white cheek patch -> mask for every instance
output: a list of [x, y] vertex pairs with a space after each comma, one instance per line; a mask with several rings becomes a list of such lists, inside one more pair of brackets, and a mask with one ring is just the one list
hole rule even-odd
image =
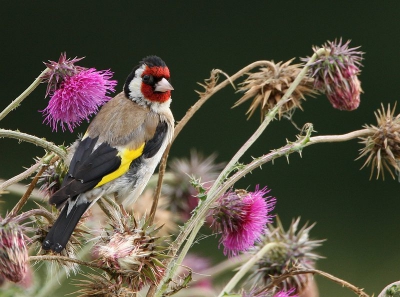
[[129, 84], [129, 92], [130, 98], [139, 99], [139, 98], [142, 99], [143, 98], [143, 94], [141, 92], [142, 77], [141, 77], [143, 72], [145, 69], [146, 65], [142, 65], [141, 67], [137, 69], [135, 73], [135, 77], [133, 78]]
[[171, 100], [172, 102], [171, 97], [170, 99], [162, 103], [158, 103], [158, 102], [152, 104], [151, 107], [152, 110], [157, 113], [163, 113], [168, 112], [166, 111], [170, 109]]

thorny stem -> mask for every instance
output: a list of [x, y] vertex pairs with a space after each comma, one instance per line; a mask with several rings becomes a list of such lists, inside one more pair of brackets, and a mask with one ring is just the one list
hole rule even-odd
[[47, 221], [51, 224], [53, 223], [55, 219], [54, 217], [48, 210], [39, 208], [35, 208], [25, 212], [15, 217], [13, 220], [18, 222], [23, 221], [27, 219], [31, 216], [41, 216], [47, 219]]
[[52, 164], [59, 159], [59, 157], [52, 154], [50, 154], [44, 157], [43, 158], [43, 163], [44, 163], [38, 172], [33, 179], [25, 193], [17, 203], [6, 218], [10, 219], [16, 216], [16, 215], [22, 208], [26, 203], [35, 187], [39, 179], [48, 166]]
[[[310, 64], [312, 64], [324, 51], [324, 49], [320, 49], [312, 56], [308, 62], [300, 72], [285, 94], [275, 107], [268, 112], [262, 124], [257, 130], [238, 152], [234, 156], [219, 176], [209, 191], [206, 199], [199, 208], [197, 214], [191, 217], [185, 225], [183, 230], [172, 244], [171, 252], [175, 255], [191, 232], [197, 234], [204, 222], [208, 210], [212, 203], [223, 193], [220, 189], [216, 195], [214, 194], [220, 184], [227, 174], [240, 158], [259, 137], [278, 112], [281, 106], [289, 100], [291, 95], [307, 73]], [[163, 283], [164, 281], [172, 278], [178, 266], [179, 266], [193, 242], [196, 236], [190, 236], [186, 242], [178, 258], [174, 264], [173, 260], [169, 263], [167, 275], [163, 279], [156, 296], [160, 296], [167, 288], [167, 284]], [[262, 61], [251, 64], [238, 72], [233, 76], [231, 78], [224, 81], [225, 86], [230, 82], [235, 80], [242, 75], [257, 66], [266, 64], [265, 61]], [[221, 89], [222, 83], [211, 89], [210, 93], [206, 88], [206, 95], [207, 99], [217, 91]], [[226, 186], [222, 187], [226, 190]], [[242, 72], [245, 68], [246, 70]], [[203, 96], [201, 96], [200, 101]]]
[[67, 156], [67, 154], [64, 150], [50, 142], [38, 137], [17, 131], [2, 129], [0, 129], [0, 138], [5, 137], [17, 139], [20, 141], [23, 141], [31, 143], [53, 152], [60, 156], [63, 160], [66, 160]]
[[[222, 194], [244, 176], [253, 170], [268, 162], [275, 160], [277, 158], [288, 155], [295, 152], [301, 152], [306, 147], [313, 144], [329, 142], [347, 141], [358, 137], [370, 135], [372, 133], [370, 129], [365, 129], [356, 131], [341, 135], [322, 136], [310, 137], [312, 130], [312, 125], [309, 125], [305, 136], [299, 138], [296, 142], [290, 143], [279, 149], [272, 151], [272, 152], [254, 160], [248, 164], [241, 170], [228, 179], [218, 190], [215, 194], [215, 197], [219, 197]], [[197, 224], [193, 227], [193, 231], [182, 250], [176, 262], [179, 263], [183, 258], [182, 254], [192, 245], [187, 243], [193, 242], [195, 236], [192, 234], [196, 234], [200, 229], [202, 224]], [[205, 215], [210, 204], [205, 204], [209, 202], [208, 199], [198, 211], [196, 217], [200, 217]], [[170, 270], [174, 270], [173, 266]]]
[[225, 295], [230, 293], [238, 283], [255, 264], [256, 263], [269, 251], [273, 248], [280, 244], [273, 242], [267, 244], [259, 251], [248, 260], [233, 277], [224, 288], [218, 296], [219, 297], [221, 297]]
[[319, 51], [312, 56], [308, 62], [299, 73], [296, 78], [290, 86], [285, 94], [275, 107], [267, 113], [266, 117], [262, 123], [256, 131], [249, 139], [239, 150], [230, 161], [221, 173], [209, 191], [210, 197], [212, 194], [226, 176], [228, 172], [232, 170], [233, 167], [244, 154], [259, 137], [269, 124], [275, 117], [282, 105], [286, 104], [293, 92], [301, 82], [307, 73], [309, 67], [321, 54], [324, 49], [320, 49]]
[[[357, 287], [348, 282], [323, 271], [315, 269], [304, 269], [298, 268], [300, 269], [293, 270], [281, 275], [277, 277], [274, 277], [272, 283], [262, 290], [263, 291], [267, 291], [280, 283], [287, 278], [294, 275], [305, 274], [317, 274], [322, 276], [338, 284], [351, 290], [356, 294], [361, 297], [371, 297], [363, 291], [363, 289]], [[256, 293], [260, 293], [262, 292], [258, 292]]]
[[33, 165], [23, 172], [14, 177], [7, 180], [0, 184], [0, 193], [5, 189], [14, 184], [29, 177], [30, 176], [35, 172], [36, 172], [38, 168], [42, 165], [43, 161], [43, 159], [39, 160]]
[[109, 268], [105, 267], [102, 266], [92, 262], [89, 262], [65, 256], [55, 255], [49, 256], [51, 255], [41, 255], [37, 256], [31, 256], [29, 257], [29, 261], [56, 261], [54, 260], [61, 261], [75, 263], [79, 265], [87, 266], [88, 267], [97, 268], [103, 270], [107, 272], [112, 272]]
[[25, 91], [8, 105], [0, 114], [0, 121], [9, 113], [14, 109], [16, 109], [25, 98], [42, 82], [42, 77], [51, 69], [47, 68], [34, 80], [34, 81]]
[[46, 164], [46, 166], [42, 166], [38, 173], [36, 175], [33, 179], [25, 193], [14, 207], [7, 217], [9, 219], [10, 219], [16, 216], [16, 215], [22, 208], [26, 203], [31, 193], [35, 187], [39, 179], [45, 170], [47, 166]]
[[151, 224], [154, 218], [158, 203], [161, 193], [162, 183], [166, 168], [166, 164], [168, 156], [172, 143], [176, 138], [186, 124], [192, 117], [195, 113], [209, 98], [222, 89], [240, 77], [254, 68], [266, 65], [270, 65], [272, 63], [269, 61], [258, 61], [249, 65], [238, 71], [238, 72], [217, 85], [216, 85], [218, 78], [218, 74], [223, 72], [215, 69], [211, 72], [211, 76], [210, 80], [211, 84], [206, 86], [201, 84], [206, 90], [202, 93], [198, 92], [200, 95], [200, 99], [188, 110], [183, 118], [179, 121], [174, 130], [174, 134], [173, 138], [171, 142], [167, 147], [164, 153], [160, 163], [159, 170], [159, 177], [157, 185], [154, 196], [152, 207], [150, 213], [149, 220]]

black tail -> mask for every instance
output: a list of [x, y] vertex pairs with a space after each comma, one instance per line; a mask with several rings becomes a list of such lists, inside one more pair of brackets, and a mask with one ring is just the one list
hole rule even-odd
[[45, 250], [52, 250], [59, 253], [64, 249], [81, 217], [85, 212], [89, 206], [90, 202], [79, 204], [80, 205], [75, 204], [69, 213], [67, 214], [69, 204], [66, 203], [62, 211], [47, 235], [41, 247]]

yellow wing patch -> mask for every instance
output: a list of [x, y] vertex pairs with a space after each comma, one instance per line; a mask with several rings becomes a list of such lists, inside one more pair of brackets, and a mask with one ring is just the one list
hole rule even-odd
[[104, 184], [109, 182], [121, 176], [127, 172], [132, 161], [139, 157], [142, 153], [144, 148], [144, 142], [139, 148], [130, 150], [129, 149], [125, 149], [119, 152], [118, 155], [121, 159], [121, 163], [119, 168], [115, 171], [103, 177], [101, 181], [95, 186], [95, 188], [103, 185]]

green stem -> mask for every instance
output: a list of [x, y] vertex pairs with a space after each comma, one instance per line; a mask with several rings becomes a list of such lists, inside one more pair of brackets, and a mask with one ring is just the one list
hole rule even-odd
[[262, 123], [256, 131], [249, 139], [239, 150], [230, 161], [218, 177], [209, 191], [209, 196], [213, 193], [233, 167], [244, 154], [250, 147], [259, 137], [269, 124], [275, 117], [281, 106], [286, 104], [293, 92], [298, 86], [306, 75], [309, 67], [321, 54], [325, 52], [325, 49], [319, 49], [310, 59], [300, 72], [296, 78], [290, 86], [285, 94], [275, 107], [267, 113], [266, 117]]
[[[202, 202], [197, 211], [196, 215], [190, 218], [188, 222], [184, 226], [183, 230], [172, 244], [171, 249], [175, 255], [191, 232], [195, 233], [188, 238], [179, 256], [176, 261], [171, 261], [168, 267], [167, 273], [161, 282], [158, 290], [155, 296], [160, 296], [168, 287], [164, 280], [172, 279], [177, 269], [186, 255], [203, 223], [209, 208], [221, 194], [221, 190], [217, 191], [217, 196], [215, 193], [222, 182], [226, 177], [227, 173], [231, 171], [233, 167], [241, 157], [259, 137], [265, 129], [274, 118], [279, 111], [281, 106], [289, 101], [291, 95], [306, 75], [309, 67], [319, 56], [326, 51], [323, 49], [319, 49], [310, 59], [308, 62], [300, 72], [278, 104], [268, 112], [263, 122], [256, 131], [234, 156], [216, 180], [208, 193], [206, 201]], [[231, 81], [230, 79], [226, 81]]]
[[229, 294], [231, 291], [237, 284], [247, 273], [265, 254], [273, 248], [279, 245], [278, 243], [273, 242], [267, 244], [259, 251], [247, 261], [233, 277], [224, 288], [218, 296], [219, 297], [221, 297], [225, 295], [225, 294]]
[[53, 152], [60, 156], [63, 160], [66, 160], [67, 156], [67, 155], [66, 151], [57, 146], [52, 143], [45, 140], [41, 138], [31, 135], [17, 131], [2, 129], [0, 129], [0, 138], [3, 137], [13, 138], [16, 139], [31, 143], [44, 148], [45, 149]]
[[42, 82], [42, 78], [49, 70], [47, 67], [34, 81], [25, 91], [8, 105], [0, 114], [0, 121], [9, 113], [14, 109], [16, 109], [25, 98]]

